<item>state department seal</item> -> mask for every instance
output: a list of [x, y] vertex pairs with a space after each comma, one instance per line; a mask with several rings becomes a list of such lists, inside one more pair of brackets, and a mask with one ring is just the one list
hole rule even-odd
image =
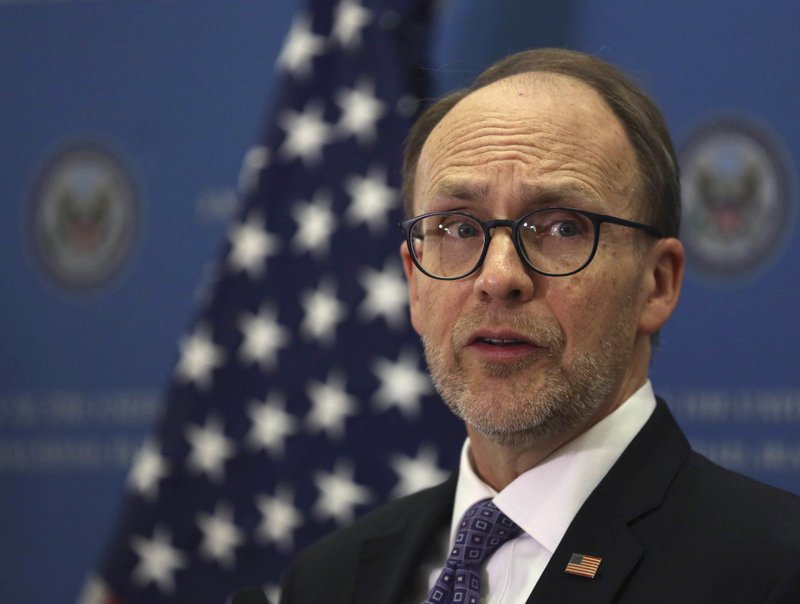
[[689, 266], [711, 280], [734, 280], [752, 275], [772, 260], [787, 237], [791, 221], [791, 184], [786, 158], [780, 146], [767, 130], [744, 118], [713, 119], [692, 134], [680, 155], [682, 195], [682, 239], [686, 248]]
[[29, 232], [35, 256], [48, 277], [59, 285], [71, 291], [86, 292], [104, 285], [119, 273], [131, 256], [138, 225], [138, 208], [135, 184], [129, 172], [117, 155], [104, 146], [91, 142], [77, 142], [62, 148], [46, 163], [36, 179], [29, 205]]

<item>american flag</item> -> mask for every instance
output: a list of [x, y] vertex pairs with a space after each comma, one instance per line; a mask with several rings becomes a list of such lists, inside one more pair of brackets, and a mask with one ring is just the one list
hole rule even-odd
[[406, 291], [399, 260], [401, 201], [399, 192], [401, 145], [426, 89], [432, 0], [313, 0], [294, 19], [277, 62], [284, 82], [263, 144], [247, 153], [242, 210], [231, 228], [209, 300], [179, 344], [179, 353], [162, 420], [135, 460], [128, 483], [129, 498], [85, 602], [224, 602], [234, 589], [246, 585], [262, 586], [275, 602], [280, 575], [298, 550], [384, 501], [442, 480], [456, 464], [463, 430], [435, 396], [425, 369], [419, 344], [408, 324]]
[[602, 561], [602, 557], [591, 556], [577, 553], [573, 553], [565, 569], [565, 573], [582, 576], [589, 578], [594, 578]]

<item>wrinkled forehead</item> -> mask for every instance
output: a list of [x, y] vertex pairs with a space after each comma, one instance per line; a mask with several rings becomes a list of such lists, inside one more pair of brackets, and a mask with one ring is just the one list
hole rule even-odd
[[601, 96], [590, 86], [570, 76], [548, 73], [527, 73], [509, 77], [472, 92], [452, 108], [433, 130], [423, 146], [415, 180], [415, 209], [419, 210], [419, 200], [431, 194], [431, 188], [450, 179], [455, 174], [481, 169], [487, 175], [494, 170], [515, 169], [534, 177], [550, 171], [572, 172], [580, 179], [615, 188], [620, 195], [628, 194], [633, 181], [638, 182], [637, 161], [623, 127]]

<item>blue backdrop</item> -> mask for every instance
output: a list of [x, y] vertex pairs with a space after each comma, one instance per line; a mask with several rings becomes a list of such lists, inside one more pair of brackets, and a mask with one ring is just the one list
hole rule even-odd
[[[259, 140], [277, 80], [273, 66], [297, 4], [283, 0], [0, 1], [0, 214], [4, 235], [0, 240], [0, 339], [0, 602], [25, 603], [75, 601], [107, 542], [118, 510], [132, 456], [152, 426], [177, 357], [177, 340], [189, 326], [209, 280], [209, 263], [217, 258], [236, 207], [236, 189], [245, 153]], [[665, 396], [695, 445], [720, 463], [800, 494], [800, 351], [796, 170], [800, 151], [800, 125], [796, 117], [800, 86], [795, 64], [800, 53], [800, 9], [789, 3], [610, 0], [606, 2], [453, 0], [443, 5], [437, 26], [431, 73], [437, 92], [459, 86], [500, 55], [531, 46], [563, 46], [591, 52], [623, 67], [644, 85], [663, 108], [682, 159], [688, 212], [684, 232], [691, 259], [680, 308], [664, 332], [652, 373], [657, 392]], [[71, 177], [77, 190], [94, 186], [126, 201], [108, 206], [99, 195], [94, 213], [63, 200]], [[109, 169], [100, 174], [80, 160], [94, 157]]]

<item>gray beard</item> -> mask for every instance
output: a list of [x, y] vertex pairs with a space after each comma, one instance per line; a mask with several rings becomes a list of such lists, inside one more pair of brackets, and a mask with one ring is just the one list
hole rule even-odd
[[[549, 363], [542, 369], [527, 366], [534, 362], [524, 360], [517, 363], [487, 363], [481, 368], [488, 377], [512, 379], [510, 401], [493, 399], [491, 394], [477, 394], [472, 391], [459, 354], [448, 366], [441, 352], [423, 337], [425, 353], [435, 387], [452, 412], [489, 440], [510, 448], [520, 449], [557, 434], [567, 434], [579, 428], [609, 402], [627, 367], [633, 344], [633, 333], [617, 323], [598, 349], [581, 355], [567, 365], [558, 360], [563, 357], [564, 337], [560, 327], [527, 317], [492, 318], [491, 322], [475, 313], [462, 318], [454, 328], [453, 341], [455, 350], [465, 343], [466, 336], [479, 324], [502, 324], [510, 326], [539, 344], [547, 346]], [[523, 380], [526, 372], [541, 372], [537, 377], [538, 387], [534, 390]]]

